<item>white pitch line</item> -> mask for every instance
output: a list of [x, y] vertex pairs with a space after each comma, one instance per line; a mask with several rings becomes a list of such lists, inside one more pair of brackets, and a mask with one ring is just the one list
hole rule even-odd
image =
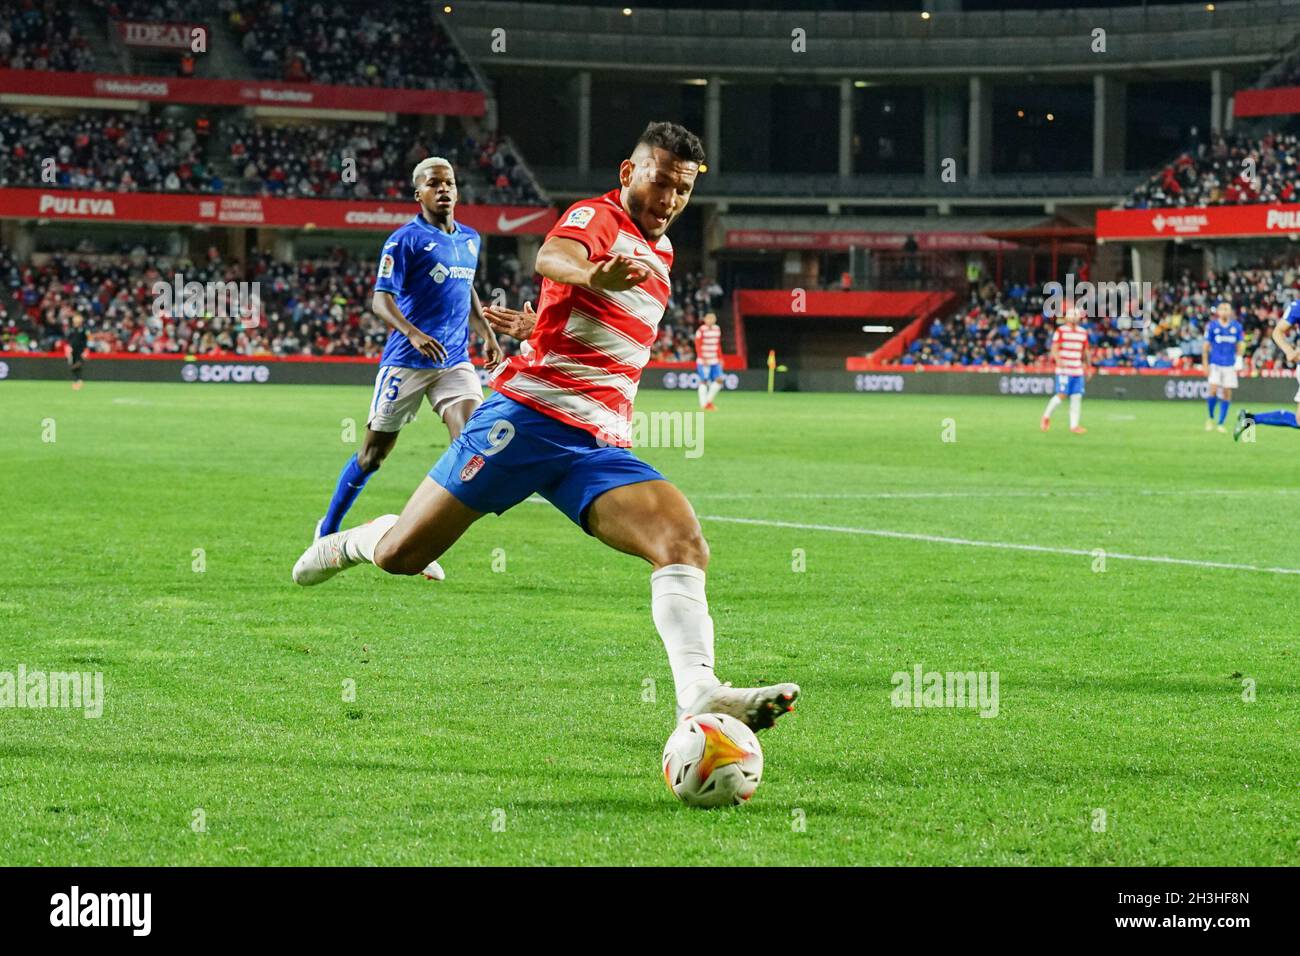
[[[741, 500], [748, 499], [837, 500], [914, 500], [969, 498], [1061, 498], [1099, 496], [1114, 497], [1117, 493], [1113, 490], [1064, 489], [1054, 492], [993, 490], [985, 491], [824, 493], [826, 494], [767, 492], [757, 493], [695, 492], [686, 495], [691, 499]], [[1121, 493], [1125, 495], [1151, 497], [1174, 495], [1181, 497], [1196, 495], [1219, 496], [1233, 496], [1246, 495], [1257, 497], [1269, 494], [1287, 495], [1297, 493], [1297, 489], [1277, 489], [1270, 491], [1240, 489], [1181, 489], [1175, 490], [1135, 489]]]
[[[888, 530], [789, 522], [726, 516], [706, 515], [701, 517], [701, 521], [714, 521], [800, 530], [819, 531], [963, 546], [1089, 557], [1094, 556], [1095, 550], [1077, 549], [1018, 543], [996, 542]], [[1163, 556], [1135, 555], [1102, 549], [1106, 559], [1127, 560], [1151, 563], [1293, 575], [1300, 575], [1300, 569], [1265, 567], [1243, 564], [1204, 561]]]

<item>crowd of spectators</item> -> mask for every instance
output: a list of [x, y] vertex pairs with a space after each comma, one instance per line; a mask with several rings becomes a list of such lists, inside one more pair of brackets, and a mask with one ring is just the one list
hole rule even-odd
[[[76, 254], [36, 256], [32, 261], [19, 261], [0, 248], [0, 351], [58, 351], [75, 312], [85, 317], [91, 353], [120, 352], [194, 354], [225, 352], [245, 355], [380, 356], [389, 330], [370, 310], [375, 263], [339, 251], [291, 262], [277, 261], [265, 252], [253, 251], [247, 264], [224, 261], [214, 247], [202, 261], [150, 254], [140, 247], [128, 254]], [[723, 293], [717, 283], [696, 273], [678, 277], [651, 358], [662, 361], [693, 361], [692, 337], [703, 313], [719, 307]], [[260, 321], [245, 323], [240, 318], [187, 313], [180, 302], [155, 310], [155, 282], [171, 285], [177, 272], [188, 282], [258, 282]], [[511, 254], [491, 261], [476, 285], [481, 302], [521, 309], [526, 301], [537, 305], [538, 279]], [[520, 343], [505, 336], [501, 342], [506, 355], [517, 353]], [[471, 336], [471, 357], [481, 358], [476, 337]]]
[[144, 22], [157, 22], [203, 24], [208, 20], [214, 8], [225, 16], [235, 9], [234, 0], [138, 0], [89, 0], [91, 6], [105, 19]]
[[[1102, 368], [1194, 369], [1201, 362], [1204, 329], [1220, 299], [1230, 300], [1247, 335], [1245, 358], [1249, 368], [1260, 370], [1280, 368], [1284, 360], [1269, 336], [1273, 325], [1280, 316], [1286, 302], [1300, 294], [1300, 267], [1295, 263], [1272, 263], [1231, 269], [1194, 278], [1188, 271], [1154, 286], [1149, 316], [1142, 314], [1148, 304], [1138, 302], [1132, 313], [1086, 319], [1093, 364]], [[1050, 370], [1050, 342], [1057, 319], [1045, 316], [1043, 291], [1012, 281], [1000, 287], [988, 282], [975, 292], [961, 310], [945, 319], [935, 319], [896, 362], [903, 365], [938, 366], [1011, 367]]]
[[63, 4], [50, 0], [0, 0], [0, 69], [69, 71], [90, 70], [94, 68], [94, 55], [86, 39], [81, 35], [74, 18]]
[[438, 22], [434, 4], [427, 2], [381, 8], [368, 0], [338, 0], [308, 3], [297, 0], [234, 0], [226, 18], [259, 78], [330, 84], [453, 91], [479, 89], [477, 81]]
[[[112, 191], [157, 191], [220, 192], [224, 188], [221, 179], [210, 172], [203, 135], [194, 125], [162, 114], [107, 111], [84, 112], [69, 118], [30, 112], [0, 111], [0, 187], [57, 185], [70, 188]], [[46, 176], [47, 168], [52, 173], [53, 183]]]
[[[256, 251], [247, 265], [223, 261], [213, 248], [204, 261], [146, 256], [142, 250], [131, 256], [76, 255], [40, 257], [40, 264], [18, 262], [0, 249], [0, 351], [47, 351], [60, 349], [74, 312], [85, 317], [90, 353], [112, 352], [198, 354], [225, 352], [246, 355], [311, 355], [380, 356], [387, 336], [387, 326], [368, 310], [374, 266], [339, 253], [284, 264]], [[171, 285], [177, 272], [188, 282], [258, 282], [259, 320], [188, 312], [182, 303], [170, 302], [156, 310], [156, 281]]]
[[[449, 133], [439, 137], [421, 132], [414, 123], [268, 126], [245, 121], [223, 123], [222, 135], [230, 144], [225, 164], [212, 156], [210, 122], [202, 114], [192, 121], [169, 114], [89, 110], [70, 117], [27, 111], [0, 111], [0, 186], [49, 186], [122, 192], [144, 191], [261, 194], [319, 198], [405, 199], [411, 196], [410, 170], [427, 155], [444, 155], [456, 166], [461, 202], [523, 205], [544, 203], [536, 184], [506, 139], [495, 136], [477, 138]], [[223, 166], [230, 170], [229, 179], [220, 173]]]
[[[107, 20], [226, 24], [248, 61], [253, 74], [262, 79], [373, 87], [458, 91], [480, 90], [479, 82], [438, 21], [440, 8], [428, 2], [379, 9], [369, 0], [337, 0], [308, 3], [293, 0], [90, 0], [91, 5]], [[94, 53], [65, 5], [49, 0], [0, 0], [0, 69], [94, 70]]]
[[395, 199], [411, 197], [410, 170], [429, 155], [440, 155], [454, 163], [461, 203], [536, 204], [544, 202], [535, 183], [506, 140], [495, 136], [478, 139], [449, 133], [440, 138], [405, 123], [392, 126], [373, 124], [270, 126], [242, 122], [225, 124], [224, 135], [230, 142], [229, 162], [250, 190], [264, 194], [320, 198]]
[[1125, 208], [1185, 207], [1258, 203], [1284, 203], [1297, 201], [1296, 191], [1300, 173], [1296, 163], [1300, 152], [1300, 137], [1293, 133], [1275, 131], [1258, 138], [1242, 134], [1213, 134], [1208, 141], [1184, 153], [1155, 173], [1125, 200]]
[[[706, 312], [719, 310], [724, 296], [723, 288], [713, 279], [697, 272], [672, 276], [672, 292], [659, 329], [659, 336], [652, 348], [651, 359], [657, 361], [695, 361], [694, 335]], [[721, 324], [724, 316], [718, 316]]]

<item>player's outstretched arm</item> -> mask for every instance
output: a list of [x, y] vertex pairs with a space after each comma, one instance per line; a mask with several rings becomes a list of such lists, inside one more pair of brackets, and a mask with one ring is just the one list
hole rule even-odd
[[634, 261], [621, 256], [614, 256], [600, 264], [590, 261], [586, 247], [574, 240], [555, 235], [546, 241], [538, 253], [535, 269], [540, 275], [563, 284], [583, 286], [601, 291], [626, 291], [646, 280], [649, 275], [648, 270]]
[[377, 289], [372, 296], [371, 309], [391, 328], [406, 336], [413, 347], [427, 358], [439, 363], [446, 360], [446, 352], [444, 346], [435, 339], [418, 329], [405, 318], [398, 307], [394, 295]]

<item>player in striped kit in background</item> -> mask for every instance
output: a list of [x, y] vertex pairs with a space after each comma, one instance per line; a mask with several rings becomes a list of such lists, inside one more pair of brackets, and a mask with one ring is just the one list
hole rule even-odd
[[1040, 426], [1043, 431], [1049, 430], [1053, 413], [1068, 395], [1070, 403], [1070, 431], [1075, 434], [1084, 434], [1087, 430], [1080, 425], [1081, 408], [1085, 379], [1088, 372], [1090, 358], [1087, 332], [1081, 327], [1079, 311], [1072, 307], [1066, 310], [1062, 325], [1054, 332], [1050, 353], [1055, 363], [1056, 392], [1050, 400], [1041, 419]]
[[708, 311], [703, 317], [703, 323], [698, 329], [694, 338], [694, 345], [696, 354], [697, 372], [700, 381], [698, 392], [701, 409], [707, 411], [717, 411], [714, 400], [723, 386], [723, 370], [721, 362], [721, 330], [718, 326], [716, 314]]

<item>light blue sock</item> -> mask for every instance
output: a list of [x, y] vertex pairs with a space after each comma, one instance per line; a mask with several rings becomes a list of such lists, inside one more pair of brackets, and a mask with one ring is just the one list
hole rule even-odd
[[1261, 425], [1279, 426], [1295, 428], [1300, 428], [1294, 412], [1285, 410], [1279, 410], [1270, 412], [1258, 413], [1252, 416], [1256, 424]]
[[1231, 403], [1226, 399], [1222, 399], [1220, 406], [1218, 420], [1219, 425], [1223, 425], [1227, 416], [1227, 413]]
[[1214, 419], [1216, 405], [1219, 400], [1218, 396], [1211, 394], [1207, 399], [1208, 415], [1210, 419]]
[[357, 458], [355, 453], [349, 460], [339, 476], [336, 488], [321, 526], [321, 536], [337, 532], [343, 519], [373, 472], [364, 472], [357, 463]]

